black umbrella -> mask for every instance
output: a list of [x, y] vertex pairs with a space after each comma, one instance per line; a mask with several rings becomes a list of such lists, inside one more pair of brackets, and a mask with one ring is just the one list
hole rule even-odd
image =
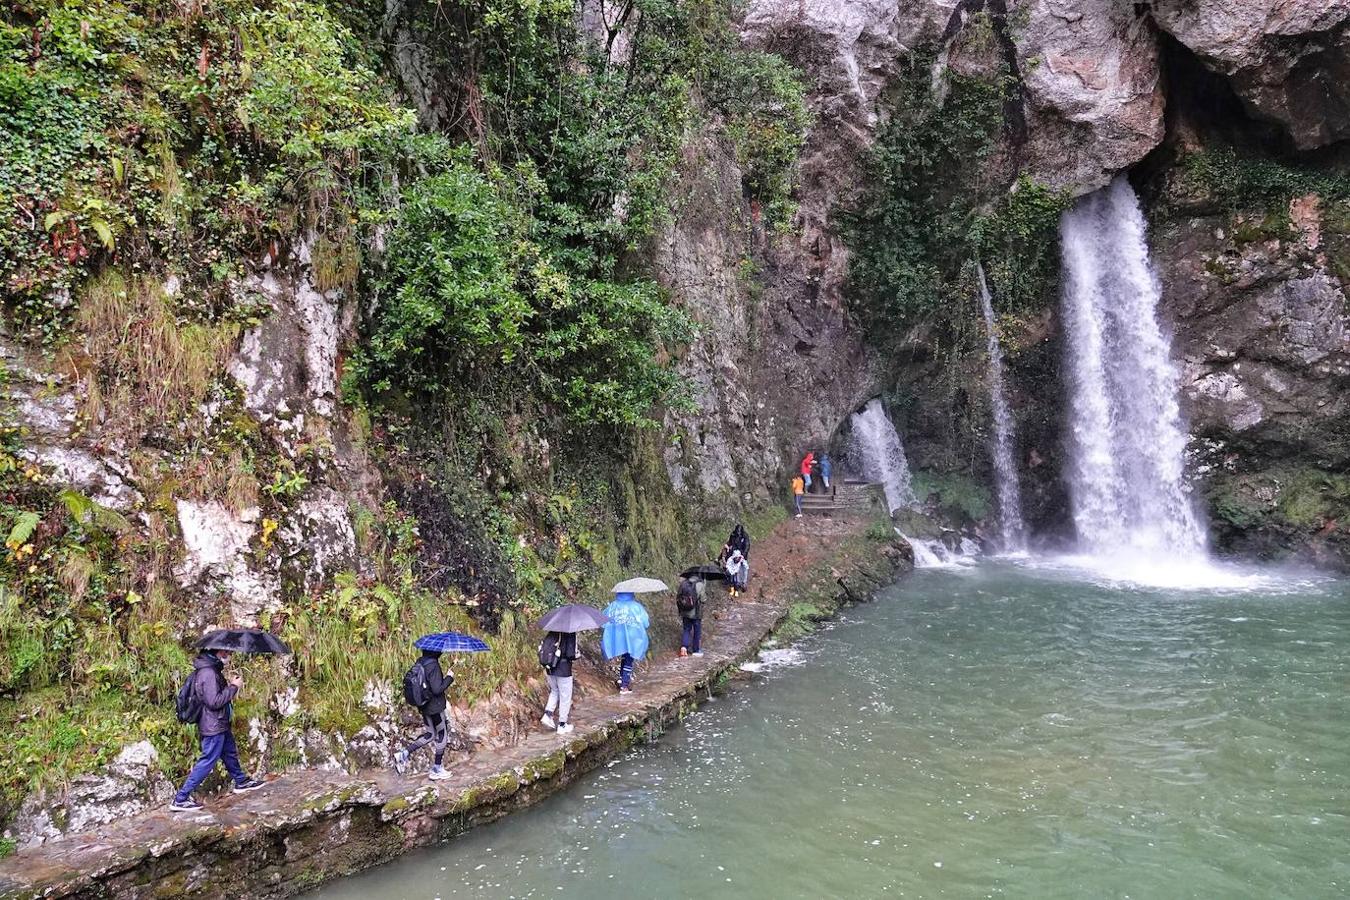
[[274, 654], [288, 655], [292, 652], [281, 640], [268, 632], [257, 629], [223, 629], [209, 632], [198, 641], [199, 649], [228, 651], [233, 653]]
[[707, 564], [692, 567], [680, 573], [681, 578], [699, 577], [705, 580], [711, 581], [716, 580], [725, 580], [727, 576], [724, 570], [719, 566]]
[[537, 626], [547, 631], [571, 633], [602, 628], [610, 620], [603, 612], [590, 606], [582, 604], [568, 604], [550, 612], [537, 622]]

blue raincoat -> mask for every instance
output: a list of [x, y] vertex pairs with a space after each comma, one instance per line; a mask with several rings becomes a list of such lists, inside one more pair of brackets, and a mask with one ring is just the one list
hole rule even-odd
[[619, 593], [603, 612], [611, 621], [604, 626], [601, 645], [606, 658], [613, 658], [628, 654], [637, 660], [645, 657], [649, 644], [647, 632], [650, 622], [647, 610], [631, 593]]

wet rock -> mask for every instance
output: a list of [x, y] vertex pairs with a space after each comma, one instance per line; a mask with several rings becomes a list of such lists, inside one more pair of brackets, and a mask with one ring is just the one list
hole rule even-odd
[[99, 773], [77, 776], [63, 790], [36, 793], [26, 799], [12, 826], [21, 847], [33, 847], [66, 834], [88, 831], [131, 816], [165, 802], [172, 796], [174, 786], [159, 769], [159, 756], [153, 745], [146, 740], [124, 747], [117, 757]]
[[174, 574], [183, 588], [193, 587], [223, 596], [228, 601], [232, 625], [255, 625], [261, 611], [278, 609], [280, 601], [280, 580], [275, 572], [254, 568], [249, 543], [257, 527], [219, 502], [179, 499], [176, 503], [179, 526], [185, 550], [184, 556]]

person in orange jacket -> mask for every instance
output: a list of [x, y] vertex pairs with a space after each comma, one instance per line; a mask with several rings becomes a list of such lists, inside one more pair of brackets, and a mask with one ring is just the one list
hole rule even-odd
[[801, 475], [796, 475], [792, 481], [792, 488], [794, 496], [795, 508], [795, 517], [798, 518], [802, 517], [802, 498], [804, 491], [804, 481]]

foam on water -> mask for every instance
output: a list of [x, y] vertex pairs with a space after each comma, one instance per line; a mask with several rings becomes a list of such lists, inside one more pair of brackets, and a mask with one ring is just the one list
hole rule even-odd
[[1328, 582], [1330, 577], [1303, 570], [1278, 569], [1247, 564], [1217, 562], [1207, 558], [1140, 556], [1125, 554], [1115, 557], [1081, 554], [1034, 556], [1012, 561], [1030, 568], [1059, 572], [1103, 587], [1123, 589], [1143, 588], [1201, 593], [1222, 592], [1298, 593]]
[[760, 650], [758, 661], [752, 661], [741, 664], [740, 670], [755, 673], [761, 673], [775, 669], [800, 665], [807, 660], [807, 654], [800, 649], [793, 647]]

